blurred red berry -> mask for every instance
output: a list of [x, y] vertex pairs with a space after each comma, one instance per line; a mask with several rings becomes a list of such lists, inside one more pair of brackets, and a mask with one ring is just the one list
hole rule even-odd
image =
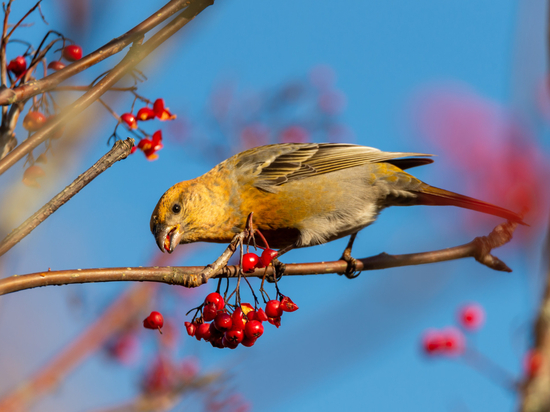
[[291, 126], [282, 131], [279, 140], [283, 143], [306, 143], [310, 140], [310, 135], [308, 130], [300, 126]]
[[195, 336], [197, 328], [197, 326], [195, 323], [185, 322], [185, 325], [188, 335], [192, 337]]
[[176, 375], [174, 365], [166, 358], [158, 357], [147, 371], [144, 377], [142, 385], [145, 393], [153, 393], [155, 394], [168, 392], [173, 388], [176, 383], [177, 376]]
[[265, 312], [268, 317], [279, 317], [283, 314], [283, 310], [281, 307], [281, 302], [280, 302], [276, 300], [269, 300], [266, 305]]
[[162, 121], [168, 120], [172, 120], [176, 118], [176, 115], [171, 114], [168, 108], [165, 107], [165, 104], [163, 99], [156, 99], [153, 105], [153, 110], [157, 118]]
[[453, 327], [442, 330], [444, 342], [444, 352], [449, 355], [459, 355], [463, 353], [465, 346], [465, 340], [464, 336], [460, 330]]
[[543, 354], [535, 349], [532, 349], [526, 353], [524, 360], [524, 366], [525, 374], [530, 378], [535, 376], [539, 373], [543, 363], [544, 363], [544, 359]]
[[256, 254], [252, 253], [247, 253], [243, 255], [242, 264], [242, 269], [244, 273], [253, 273], [259, 261], [259, 257]]
[[232, 320], [230, 315], [226, 313], [219, 313], [214, 319], [214, 324], [216, 328], [217, 329], [221, 332], [225, 332], [231, 329], [232, 325]]
[[273, 259], [277, 256], [278, 252], [274, 250], [270, 249], [265, 249], [262, 253], [261, 258], [260, 256], [260, 261], [263, 266], [264, 267], [269, 266]]
[[53, 70], [57, 71], [62, 69], [65, 68], [65, 64], [63, 62], [59, 61], [53, 61], [48, 64], [47, 68]]
[[215, 305], [205, 305], [203, 308], [203, 319], [207, 322], [212, 321], [216, 316], [218, 312], [218, 311]]
[[292, 312], [297, 311], [298, 307], [289, 297], [285, 296], [283, 296], [280, 301], [280, 307], [283, 311], [288, 312]]
[[197, 358], [193, 357], [188, 357], [183, 359], [180, 365], [180, 378], [184, 381], [188, 382], [195, 378], [199, 371], [199, 366]]
[[136, 361], [139, 349], [139, 341], [134, 333], [124, 333], [118, 336], [112, 341], [108, 344], [107, 349], [108, 354], [119, 362], [123, 364], [130, 365]]
[[224, 308], [225, 304], [223, 297], [218, 293], [217, 292], [213, 292], [206, 296], [205, 301], [204, 300], [205, 305], [211, 304], [215, 306], [217, 310], [221, 310]]
[[256, 320], [252, 320], [252, 321], [247, 322], [244, 332], [247, 337], [251, 339], [257, 339], [263, 334], [264, 330], [262, 323]]
[[458, 315], [460, 324], [466, 329], [471, 330], [476, 330], [482, 327], [485, 319], [485, 313], [483, 309], [480, 305], [476, 304], [468, 304], [461, 308]]
[[25, 72], [27, 68], [27, 64], [26, 59], [22, 56], [17, 56], [17, 57], [10, 61], [8, 65], [7, 66], [7, 70], [14, 74], [14, 75], [19, 77], [21, 75]]
[[62, 52], [62, 56], [67, 60], [71, 62], [73, 62], [81, 59], [82, 57], [82, 49], [80, 46], [76, 45], [69, 45], [64, 48]]
[[163, 327], [164, 323], [164, 320], [162, 314], [156, 311], [152, 311], [150, 315], [146, 318], [145, 318], [143, 322], [143, 326], [148, 329], [159, 329], [159, 330]]
[[121, 115], [120, 118], [130, 129], [136, 129], [138, 128], [136, 119], [134, 115], [130, 113], [125, 113]]
[[23, 122], [23, 126], [27, 131], [32, 132], [37, 131], [46, 121], [46, 116], [42, 113], [38, 111], [29, 111], [24, 118]]
[[150, 120], [155, 118], [155, 112], [151, 109], [147, 107], [144, 107], [138, 110], [136, 117], [138, 121], [145, 121]]

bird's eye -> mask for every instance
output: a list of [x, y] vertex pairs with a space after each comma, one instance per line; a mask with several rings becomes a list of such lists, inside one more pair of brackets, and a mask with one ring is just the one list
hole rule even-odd
[[181, 205], [180, 205], [176, 203], [177, 204], [174, 204], [172, 208], [172, 212], [175, 214], [178, 214], [181, 210]]

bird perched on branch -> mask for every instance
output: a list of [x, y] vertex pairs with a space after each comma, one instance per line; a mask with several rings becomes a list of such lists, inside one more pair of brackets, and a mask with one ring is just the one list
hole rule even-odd
[[521, 216], [503, 208], [472, 198], [428, 185], [409, 174], [404, 170], [434, 162], [427, 154], [395, 152], [384, 152], [374, 148], [349, 144], [315, 144], [288, 143], [263, 146], [244, 151], [224, 161], [202, 176], [175, 184], [160, 199], [151, 217], [150, 227], [160, 249], [172, 253], [178, 243], [206, 242], [227, 243], [245, 227], [248, 214], [254, 212], [254, 226], [262, 232], [270, 247], [285, 250], [316, 245], [354, 234], [374, 222], [380, 212], [388, 206], [428, 205], [433, 206], [456, 206], [498, 216], [508, 220], [523, 223]]

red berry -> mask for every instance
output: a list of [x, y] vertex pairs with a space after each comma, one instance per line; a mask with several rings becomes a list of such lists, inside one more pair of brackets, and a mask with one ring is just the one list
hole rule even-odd
[[63, 62], [59, 61], [53, 61], [48, 64], [47, 68], [50, 69], [57, 71], [62, 69], [66, 66], [65, 65]]
[[29, 111], [26, 115], [23, 121], [23, 126], [27, 131], [33, 132], [39, 129], [46, 121], [46, 116], [38, 111]]
[[207, 305], [211, 304], [215, 306], [218, 310], [222, 310], [224, 308], [225, 304], [223, 297], [218, 293], [214, 292], [206, 296], [204, 303]]
[[24, 57], [22, 56], [17, 56], [16, 58], [10, 61], [10, 62], [7, 66], [7, 70], [13, 73], [14, 75], [19, 76], [23, 74], [26, 71], [27, 67], [27, 63]]
[[136, 116], [138, 121], [143, 121], [150, 120], [155, 118], [155, 112], [151, 109], [147, 107], [142, 107], [144, 108], [139, 109]]
[[225, 338], [231, 342], [238, 344], [241, 343], [244, 337], [244, 331], [242, 330], [230, 330], [226, 332], [225, 333]]
[[[136, 129], [138, 128], [136, 119], [134, 115], [130, 113], [125, 113], [120, 116], [120, 119], [127, 124], [130, 129]], [[142, 141], [144, 140], [146, 139], [142, 139]]]
[[277, 317], [268, 317], [268, 322], [272, 324], [278, 328], [280, 327], [281, 323], [281, 317], [279, 316]]
[[216, 316], [218, 312], [218, 311], [215, 305], [205, 305], [203, 308], [203, 317], [204, 321], [208, 322], [213, 320]]
[[245, 335], [245, 336], [242, 341], [241, 344], [246, 347], [250, 347], [254, 345], [257, 339], [258, 338], [251, 338]]
[[254, 320], [258, 320], [257, 317], [257, 312], [254, 310], [252, 310], [248, 312], [246, 316], [247, 316], [248, 321]]
[[245, 324], [244, 315], [241, 309], [237, 307], [231, 316], [232, 321], [232, 325], [231, 330], [244, 330]]
[[198, 340], [203, 339], [208, 342], [211, 336], [210, 329], [210, 324], [208, 323], [203, 323], [198, 326], [198, 327], [196, 331], [195, 336]]
[[261, 310], [261, 308], [256, 311], [255, 319], [261, 322], [267, 321], [268, 319], [268, 317], [262, 308]]
[[265, 312], [268, 317], [279, 317], [283, 314], [283, 309], [281, 308], [281, 304], [279, 301], [275, 300], [270, 300], [266, 305]]
[[256, 268], [259, 261], [259, 257], [256, 254], [252, 253], [247, 253], [243, 255], [242, 268], [243, 272], [246, 273], [250, 273], [254, 272], [255, 268]]
[[185, 322], [185, 325], [188, 335], [192, 337], [195, 336], [197, 330], [197, 326], [195, 323]]
[[82, 49], [80, 46], [76, 45], [69, 45], [64, 48], [62, 52], [62, 56], [67, 60], [72, 62], [75, 61], [80, 60], [82, 57]]
[[430, 329], [424, 333], [422, 340], [422, 346], [424, 351], [428, 354], [433, 354], [443, 349], [445, 345], [445, 339], [441, 332], [436, 330]]
[[230, 315], [226, 313], [220, 313], [215, 317], [214, 322], [213, 322], [216, 328], [217, 329], [222, 332], [225, 332], [231, 329], [232, 325], [232, 320]]
[[482, 327], [485, 319], [485, 314], [483, 309], [480, 305], [476, 304], [470, 304], [463, 307], [459, 312], [459, 321], [462, 326], [466, 329], [471, 330], [476, 330]]
[[464, 336], [461, 331], [455, 328], [451, 327], [441, 331], [444, 339], [444, 345], [443, 349], [447, 355], [460, 355], [464, 350], [465, 345], [465, 341]]
[[176, 115], [171, 114], [171, 113], [168, 108], [165, 107], [165, 104], [163, 99], [156, 99], [153, 105], [153, 110], [157, 118], [162, 121], [168, 120], [172, 120], [176, 118]]
[[280, 306], [282, 310], [288, 312], [292, 312], [297, 311], [298, 307], [289, 297], [285, 296], [283, 296], [280, 301]]
[[263, 334], [264, 330], [262, 323], [256, 320], [252, 320], [252, 321], [247, 322], [244, 332], [247, 337], [251, 339], [257, 339]]
[[221, 331], [217, 329], [214, 323], [215, 322], [213, 322], [209, 324], [209, 330], [211, 335], [210, 340], [211, 341], [216, 339], [219, 337], [223, 337], [224, 332]]
[[262, 253], [260, 260], [263, 267], [269, 266], [273, 259], [277, 256], [278, 252], [274, 250], [270, 249], [265, 249]]
[[222, 349], [226, 347], [225, 346], [223, 342], [223, 335], [218, 335], [220, 336], [212, 337], [210, 340], [211, 345], [214, 347]]
[[528, 377], [534, 377], [539, 373], [544, 360], [542, 353], [534, 349], [532, 349], [526, 353], [524, 360], [524, 366], [525, 372]]
[[161, 329], [164, 324], [163, 315], [156, 311], [152, 311], [151, 313], [143, 322], [144, 327], [150, 329]]
[[229, 340], [225, 334], [224, 337], [222, 339], [222, 343], [223, 347], [229, 348], [231, 349], [235, 349], [238, 347], [239, 343]]

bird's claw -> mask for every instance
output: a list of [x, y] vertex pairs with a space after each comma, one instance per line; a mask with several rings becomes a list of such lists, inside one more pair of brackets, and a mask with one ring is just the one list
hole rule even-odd
[[361, 272], [362, 271], [357, 271], [357, 260], [349, 255], [349, 254], [344, 253], [341, 258], [341, 260], [343, 260], [347, 262], [347, 267], [344, 273], [338, 273], [338, 275], [343, 275], [347, 277], [349, 279], [353, 279], [359, 276]]
[[280, 261], [276, 258], [272, 260], [272, 262], [274, 270], [272, 274], [266, 276], [266, 280], [271, 283], [275, 283], [281, 279], [286, 269], [286, 265]]

